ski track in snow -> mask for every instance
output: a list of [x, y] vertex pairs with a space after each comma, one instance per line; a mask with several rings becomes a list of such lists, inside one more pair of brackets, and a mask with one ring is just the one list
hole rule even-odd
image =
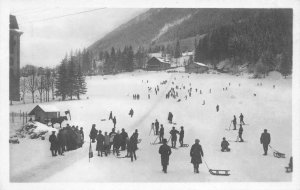
[[[87, 78], [89, 99], [83, 99], [79, 101], [52, 102], [46, 104], [55, 104], [62, 112], [70, 108], [73, 120], [69, 123], [77, 124], [84, 129], [86, 140], [92, 124], [95, 123], [97, 129], [110, 132], [113, 125], [111, 121], [99, 121], [104, 118], [108, 119], [109, 110], [117, 117], [117, 131], [124, 127], [130, 137], [135, 129], [139, 129], [139, 136], [142, 140], [137, 151], [137, 160], [132, 163], [127, 158], [119, 159], [111, 155], [107, 157], [98, 157], [95, 149], [96, 143], [92, 144], [95, 156], [89, 162], [88, 157], [89, 142], [85, 143], [82, 148], [70, 152], [66, 152], [64, 156], [51, 157], [48, 138], [44, 141], [39, 140], [21, 139], [18, 145], [10, 144], [10, 177], [12, 182], [182, 182], [221, 181], [225, 182], [264, 181], [290, 181], [292, 175], [284, 173], [284, 167], [288, 164], [292, 151], [292, 124], [291, 117], [292, 111], [291, 80], [253, 79], [228, 75], [188, 74], [177, 73], [171, 74], [160, 72], [135, 72], [134, 74], [126, 73], [113, 76], [99, 76]], [[191, 145], [187, 148], [172, 149], [168, 174], [162, 173], [158, 151], [159, 145], [149, 145], [157, 137], [149, 134], [151, 124], [156, 119], [165, 126], [165, 138], [169, 139], [169, 130], [174, 126], [167, 122], [167, 115], [170, 110], [173, 114], [176, 129], [183, 125], [185, 129], [184, 143]], [[204, 163], [200, 165], [200, 174], [195, 175], [190, 161], [189, 150], [195, 138], [199, 138], [204, 152], [204, 158], [211, 169], [230, 169], [231, 176], [226, 177], [210, 175]], [[243, 127], [245, 143], [230, 142], [231, 153], [223, 153], [219, 150], [222, 137], [235, 142], [238, 131], [226, 130], [229, 126], [234, 114], [238, 117], [241, 111], [245, 117], [245, 122], [250, 124]], [[192, 97], [186, 100], [182, 97], [187, 94], [179, 92], [182, 101], [177, 103], [174, 99], [165, 100], [165, 93], [170, 87], [175, 76], [175, 84], [185, 83], [186, 91], [191, 81], [193, 90]], [[258, 138], [265, 127], [271, 132], [271, 145], [279, 151], [285, 153], [287, 158], [280, 159], [273, 157], [270, 148], [268, 156], [262, 156], [263, 150]], [[19, 105], [10, 106], [11, 111], [30, 111], [36, 104]], [[164, 80], [168, 80], [167, 85], [160, 85], [159, 95], [155, 96], [154, 87]], [[148, 94], [146, 80], [150, 80], [148, 85], [153, 87], [150, 100], [146, 98]], [[132, 100], [132, 93], [139, 93], [141, 97], [139, 101]], [[128, 114], [130, 108], [134, 109], [134, 115], [131, 119]], [[195, 93], [195, 88], [202, 89], [202, 95]], [[264, 86], [256, 86], [256, 82], [262, 82]], [[218, 103], [220, 111], [216, 112], [215, 107]], [[228, 87], [228, 91], [222, 91], [222, 87]], [[206, 105], [201, 104], [205, 98]], [[276, 89], [271, 88], [276, 83]], [[209, 95], [209, 88], [213, 90]], [[258, 94], [255, 98], [252, 93]], [[232, 86], [227, 86], [230, 81]]]

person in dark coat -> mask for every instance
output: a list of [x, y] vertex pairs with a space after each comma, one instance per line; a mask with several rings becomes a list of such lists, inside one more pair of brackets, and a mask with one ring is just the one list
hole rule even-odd
[[155, 135], [159, 135], [159, 123], [157, 119], [156, 118], [155, 125]]
[[162, 171], [165, 173], [167, 173], [167, 167], [169, 164], [169, 156], [170, 156], [172, 152], [170, 147], [167, 144], [167, 139], [163, 139], [163, 145], [160, 146], [159, 150], [159, 154], [161, 154], [161, 164], [163, 168]]
[[169, 111], [168, 118], [169, 123], [172, 123], [173, 116], [174, 115], [170, 112]]
[[135, 129], [135, 132], [133, 133], [134, 139], [136, 143], [135, 143], [136, 145], [136, 149], [138, 149], [137, 145], [138, 143], [138, 137], [139, 133], [138, 135], [138, 129]]
[[219, 105], [216, 106], [216, 110], [218, 113], [219, 109]]
[[114, 116], [112, 120], [114, 125], [114, 129], [116, 125], [117, 120], [116, 122], [116, 117]]
[[49, 138], [49, 142], [51, 143], [50, 148], [52, 155], [53, 156], [57, 156], [57, 143], [58, 145], [56, 134], [55, 136], [55, 131], [52, 131], [52, 133]]
[[223, 141], [221, 143], [221, 150], [222, 152], [226, 151], [229, 152], [230, 151], [229, 144], [225, 137], [223, 137]]
[[136, 159], [137, 142], [135, 132], [130, 138], [128, 144], [128, 152], [131, 159], [131, 162], [133, 162], [133, 157], [134, 157], [136, 161], [137, 157]]
[[113, 142], [113, 154], [115, 154], [116, 153], [118, 157], [119, 153], [119, 150], [121, 142], [121, 136], [119, 131], [118, 130], [114, 137]]
[[134, 113], [133, 109], [131, 108], [129, 112], [129, 115], [132, 117]]
[[202, 157], [204, 156], [203, 152], [202, 147], [199, 143], [200, 141], [201, 140], [197, 139], [195, 140], [195, 144], [192, 145], [190, 152], [191, 160], [192, 165], [193, 163], [194, 169], [194, 173], [199, 173], [199, 164], [203, 163], [202, 162]]
[[58, 154], [63, 156], [65, 154], [63, 154], [65, 150], [65, 140], [63, 135], [62, 132], [64, 129], [60, 129], [57, 135], [57, 142]]
[[103, 151], [104, 153], [104, 139], [105, 141], [103, 134], [102, 136], [102, 132], [100, 129], [99, 132], [96, 138], [97, 142], [96, 149], [97, 152], [98, 150], [98, 155], [99, 157], [101, 152], [101, 158], [102, 156]]
[[113, 119], [112, 112], [112, 110], [109, 115], [109, 120], [112, 120]]
[[243, 129], [242, 124], [240, 124], [240, 127], [238, 133], [238, 139], [240, 139], [239, 143], [240, 142], [244, 142], [243, 137], [242, 139]]
[[232, 121], [234, 128], [233, 130], [236, 130], [236, 126], [237, 122], [235, 114], [234, 117]]
[[239, 117], [240, 119], [240, 124], [241, 124], [245, 125], [244, 121], [244, 117], [242, 113], [241, 113]]
[[182, 127], [181, 125], [181, 129], [179, 133], [179, 142], [181, 147], [183, 147], [184, 131], [183, 125]]
[[83, 127], [80, 127], [80, 128], [79, 132], [81, 136], [82, 142], [84, 142], [84, 136]]
[[90, 132], [90, 138], [92, 141], [92, 143], [94, 143], [98, 133], [95, 127], [97, 126], [94, 124], [93, 123], [92, 128]]
[[264, 133], [262, 133], [260, 138], [260, 142], [263, 146], [264, 154], [262, 155], [267, 155], [268, 149], [268, 147], [271, 141], [271, 139], [270, 135], [267, 131], [267, 129], [264, 129]]
[[161, 144], [164, 137], [164, 128], [162, 124], [161, 125], [160, 131], [159, 134], [159, 138]]
[[109, 150], [111, 150], [111, 146], [113, 145], [113, 141], [116, 134], [115, 129], [116, 128], [112, 128], [112, 130], [109, 134], [110, 139], [110, 143]]
[[121, 150], [125, 150], [126, 148], [126, 140], [128, 136], [127, 131], [126, 133], [124, 128], [122, 128], [122, 131], [120, 135], [121, 137]]
[[177, 134], [179, 134], [179, 133], [175, 128], [174, 126], [170, 132], [171, 136], [171, 142], [172, 146], [170, 147], [175, 148], [176, 148]]
[[106, 133], [108, 132], [105, 132], [104, 139], [104, 149], [105, 155], [106, 157], [109, 152], [110, 154], [110, 138], [108, 134]]

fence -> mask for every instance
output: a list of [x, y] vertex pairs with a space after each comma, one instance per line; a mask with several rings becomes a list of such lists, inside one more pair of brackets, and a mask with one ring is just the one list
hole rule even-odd
[[16, 128], [16, 127], [18, 128], [25, 125], [28, 121], [31, 118], [29, 117], [27, 112], [23, 112], [19, 111], [20, 112], [10, 112], [9, 114], [10, 124], [12, 128]]

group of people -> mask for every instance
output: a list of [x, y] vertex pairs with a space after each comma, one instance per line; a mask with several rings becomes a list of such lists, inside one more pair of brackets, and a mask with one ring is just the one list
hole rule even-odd
[[118, 156], [120, 155], [120, 151], [123, 151], [127, 150], [127, 153], [126, 157], [130, 157], [132, 162], [134, 157], [135, 161], [136, 159], [136, 150], [139, 148], [137, 147], [138, 141], [138, 130], [136, 129], [134, 133], [129, 137], [127, 132], [126, 132], [124, 128], [122, 128], [121, 134], [119, 130], [116, 133], [115, 128], [112, 128], [112, 130], [108, 135], [108, 132], [104, 132], [104, 136], [101, 130], [97, 130], [94, 123], [90, 132], [90, 138], [92, 142], [96, 142], [97, 140], [96, 147], [96, 151], [98, 152], [98, 156], [103, 156], [103, 153], [106, 157], [107, 156], [112, 152], [114, 155]]
[[52, 156], [62, 155], [63, 156], [66, 151], [74, 150], [78, 148], [83, 147], [82, 146], [84, 142], [84, 134], [82, 126], [79, 131], [78, 125], [77, 127], [73, 126], [71, 127], [68, 123], [67, 126], [60, 129], [56, 136], [56, 131], [52, 131], [52, 133], [49, 137], [50, 147], [50, 149]]
[[140, 99], [140, 95], [138, 94], [133, 94], [133, 100], [139, 100]]

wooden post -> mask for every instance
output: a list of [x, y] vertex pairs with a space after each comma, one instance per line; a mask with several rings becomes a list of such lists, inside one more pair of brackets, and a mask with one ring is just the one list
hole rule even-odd
[[23, 127], [24, 125], [24, 111], [22, 116], [23, 120]]
[[28, 115], [26, 111], [26, 113], [26, 124], [27, 122], [27, 117]]
[[21, 109], [20, 111], [20, 116], [19, 116], [21, 120]]

